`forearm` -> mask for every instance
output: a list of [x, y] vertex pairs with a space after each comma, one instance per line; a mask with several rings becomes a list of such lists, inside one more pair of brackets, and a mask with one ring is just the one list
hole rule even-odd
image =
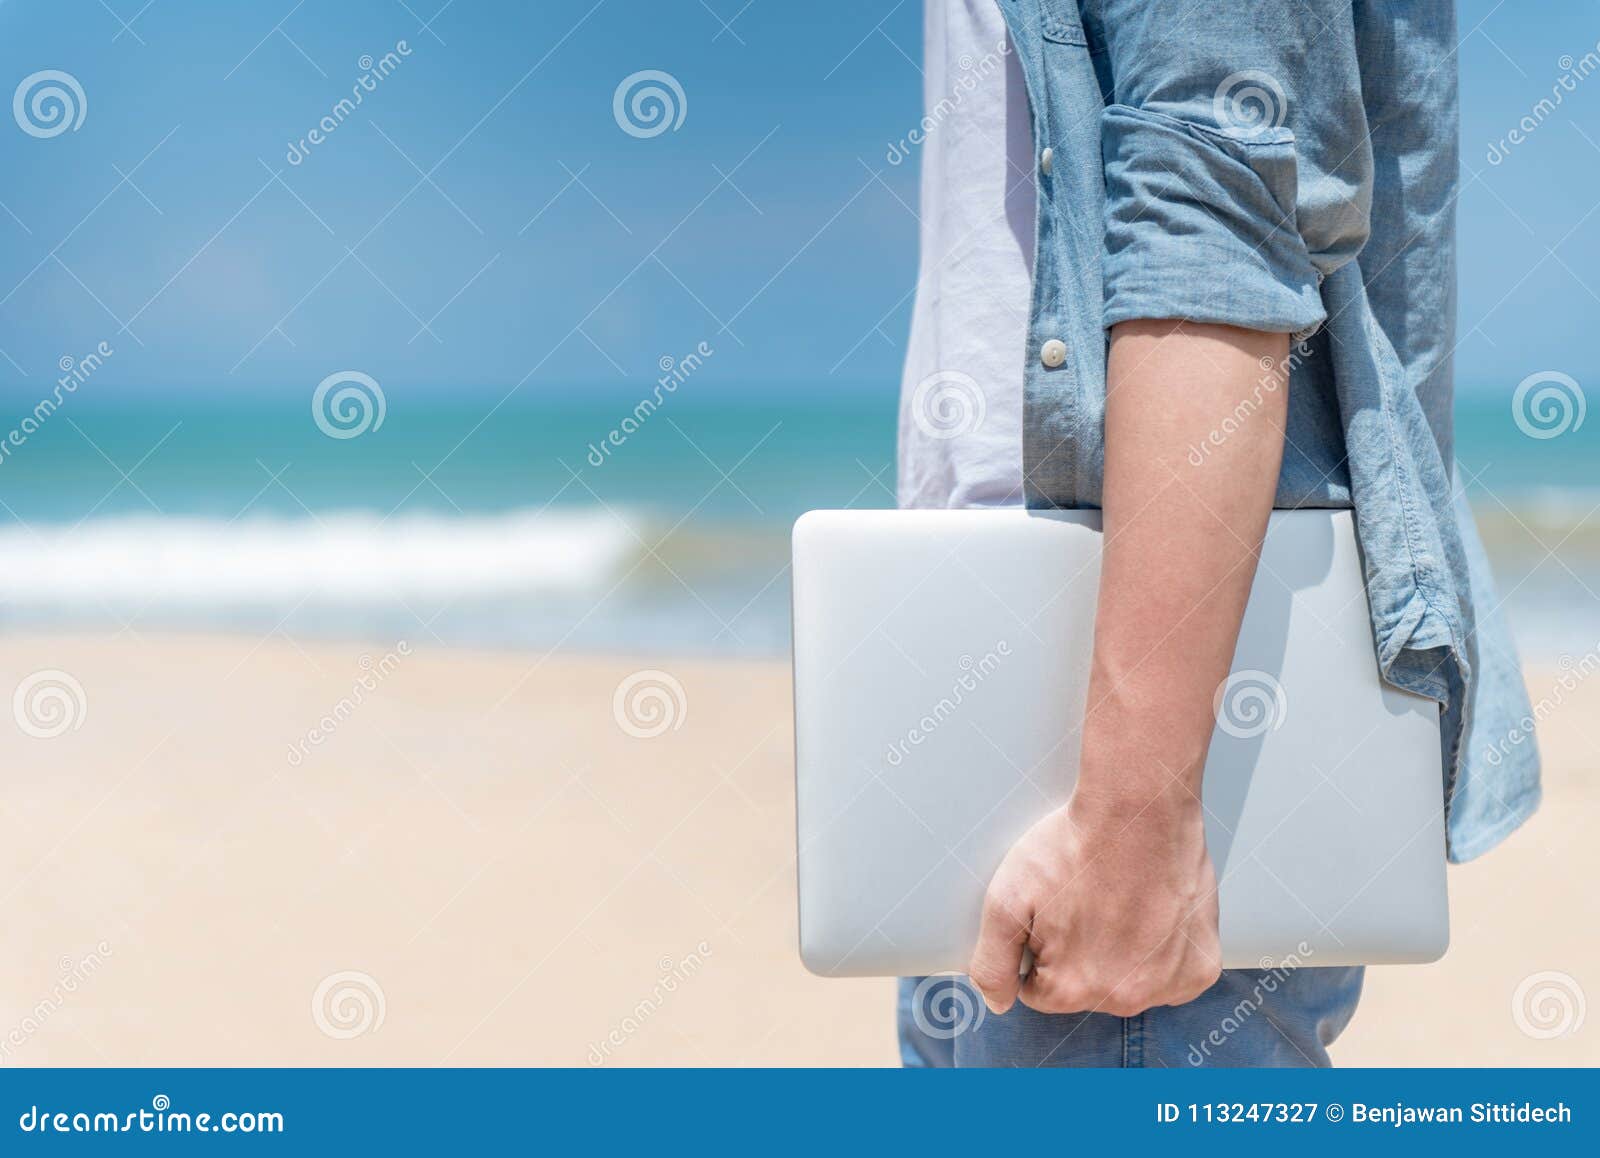
[[[1108, 366], [1103, 500], [1105, 537], [1095, 638], [1078, 792], [1078, 807], [1098, 804], [1116, 812], [1154, 816], [1197, 811], [1204, 761], [1214, 725], [1213, 697], [1227, 677], [1279, 474], [1287, 400], [1287, 336], [1218, 325], [1163, 321], [1133, 321], [1114, 327]], [[1196, 446], [1206, 448], [1198, 463], [1191, 460]]]

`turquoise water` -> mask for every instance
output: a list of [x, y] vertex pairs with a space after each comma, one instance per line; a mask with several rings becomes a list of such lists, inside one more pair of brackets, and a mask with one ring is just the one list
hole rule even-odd
[[[308, 397], [127, 401], [105, 392], [76, 394], [0, 459], [0, 623], [13, 630], [46, 627], [227, 628], [469, 645], [776, 654], [787, 646], [787, 529], [797, 515], [814, 507], [893, 505], [895, 400], [888, 392], [792, 391], [786, 400], [681, 391], [633, 425], [637, 395], [595, 391], [554, 400], [529, 386], [498, 407], [496, 392], [414, 398], [390, 391], [381, 424], [354, 438], [329, 438], [314, 421]], [[1600, 502], [1599, 435], [1585, 425], [1544, 441], [1521, 434], [1506, 403], [1469, 394], [1458, 407], [1458, 458], [1525, 649], [1542, 656], [1591, 649], [1600, 632], [1600, 535], [1590, 514]]]

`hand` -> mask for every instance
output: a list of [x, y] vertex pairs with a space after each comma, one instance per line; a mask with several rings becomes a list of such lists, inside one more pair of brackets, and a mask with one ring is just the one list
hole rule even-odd
[[[990, 1009], [1001, 1014], [1017, 999], [1043, 1014], [1090, 1011], [1130, 1017], [1156, 1005], [1179, 1005], [1198, 997], [1220, 977], [1216, 876], [1206, 851], [1200, 803], [1183, 791], [1184, 801], [1133, 802], [1093, 797], [1079, 790], [1067, 805], [1040, 820], [1015, 844], [995, 874], [986, 896], [979, 942], [968, 972]], [[1034, 953], [1033, 971], [1023, 980], [1019, 970], [1024, 945]]]

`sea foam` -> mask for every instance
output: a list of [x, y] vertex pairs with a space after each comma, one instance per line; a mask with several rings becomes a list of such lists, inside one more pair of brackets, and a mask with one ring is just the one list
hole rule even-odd
[[165, 606], [366, 602], [407, 598], [446, 599], [594, 590], [620, 578], [643, 549], [631, 518], [599, 508], [576, 511], [522, 511], [454, 517], [349, 513], [228, 520], [192, 517], [122, 516], [92, 519], [75, 526], [0, 527], [0, 600], [22, 607], [65, 607], [108, 603]]

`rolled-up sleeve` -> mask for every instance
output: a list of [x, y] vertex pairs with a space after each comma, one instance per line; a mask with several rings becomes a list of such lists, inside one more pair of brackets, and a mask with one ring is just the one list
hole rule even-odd
[[1368, 235], [1373, 167], [1349, 0], [1245, 0], [1229, 7], [1225, 20], [1160, 0], [1088, 0], [1098, 11], [1114, 94], [1101, 120], [1106, 199], [1104, 280], [1106, 325], [1144, 318], [1172, 318], [1307, 335], [1326, 319], [1319, 288], [1323, 279], [1358, 254]]

